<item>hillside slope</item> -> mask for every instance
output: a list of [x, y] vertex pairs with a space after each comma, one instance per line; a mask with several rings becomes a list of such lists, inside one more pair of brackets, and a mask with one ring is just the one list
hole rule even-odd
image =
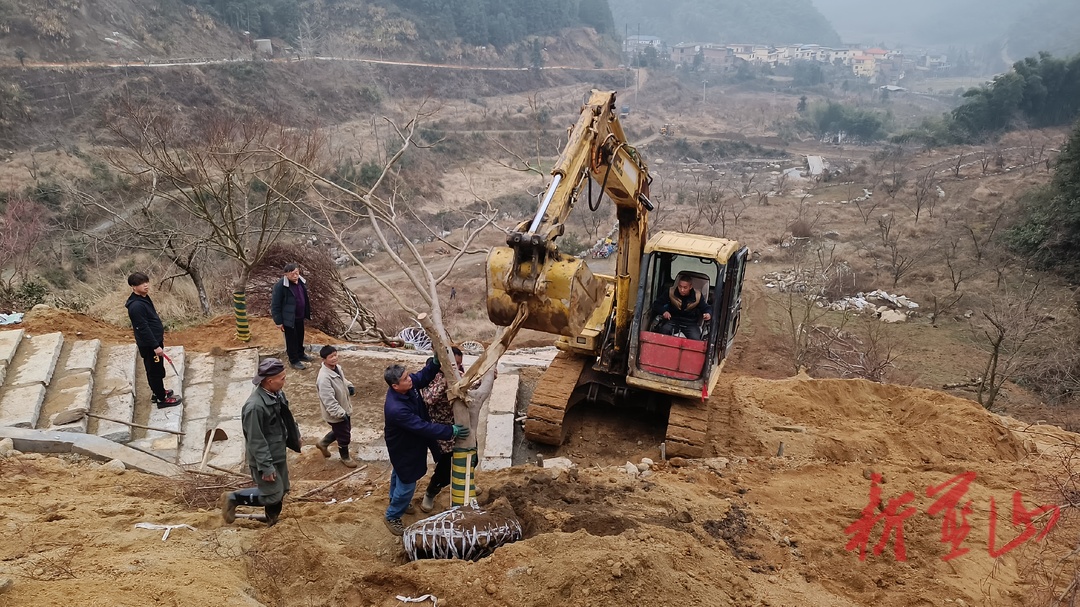
[[[1062, 498], [1044, 490], [1068, 472], [1059, 461], [1061, 445], [1077, 437], [1050, 427], [1024, 426], [986, 412], [973, 403], [939, 393], [860, 381], [727, 377], [712, 415], [717, 458], [657, 464], [646, 476], [630, 476], [618, 462], [658, 456], [648, 445], [635, 452], [611, 453], [598, 427], [584, 424], [561, 452], [583, 465], [564, 474], [527, 465], [481, 475], [485, 502], [505, 496], [523, 523], [526, 538], [478, 562], [445, 561], [405, 564], [400, 544], [381, 524], [388, 470], [374, 462], [358, 476], [303, 501], [287, 501], [282, 522], [269, 530], [253, 522], [224, 527], [212, 503], [223, 487], [236, 486], [240, 478], [191, 477], [177, 481], [113, 471], [76, 459], [26, 455], [0, 460], [0, 477], [10, 489], [0, 499], [0, 576], [14, 579], [3, 600], [30, 607], [76, 602], [84, 604], [287, 605], [301, 596], [307, 605], [401, 605], [395, 597], [437, 596], [441, 606], [642, 605], [746, 605], [894, 606], [958, 604], [1034, 605], [1049, 587], [1037, 582], [1042, 564], [1071, 549], [1077, 527], [1066, 516], [1041, 543], [1008, 524], [1014, 491], [1028, 508]], [[863, 509], [877, 515], [870, 498], [873, 474], [882, 474], [882, 509], [911, 491], [900, 540], [891, 537], [879, 555], [872, 550], [886, 531], [880, 521], [870, 529], [865, 562], [848, 547]], [[944, 537], [943, 517], [928, 489], [952, 482], [968, 471], [977, 475], [957, 501], [973, 500], [965, 532]], [[310, 446], [291, 461], [294, 498], [340, 474]], [[135, 529], [135, 522], [192, 525], [161, 541], [161, 532]], [[1019, 536], [1018, 547], [997, 559], [989, 555]], [[949, 560], [950, 536], [968, 553]], [[1071, 580], [1072, 563], [1065, 560], [1058, 571]], [[991, 499], [997, 503], [996, 532], [990, 522]], [[1038, 531], [1047, 526], [1045, 516], [1033, 523]]]

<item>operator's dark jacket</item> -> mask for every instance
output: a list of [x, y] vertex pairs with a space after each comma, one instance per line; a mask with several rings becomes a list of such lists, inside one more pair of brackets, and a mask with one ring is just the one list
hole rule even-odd
[[143, 356], [147, 356], [159, 347], [163, 347], [164, 327], [152, 301], [149, 296], [140, 296], [132, 293], [125, 303], [133, 329], [137, 347]]
[[411, 374], [413, 386], [407, 393], [401, 394], [389, 386], [384, 405], [385, 424], [384, 429], [385, 439], [391, 463], [401, 482], [414, 483], [427, 473], [427, 453], [435, 444], [435, 440], [445, 440], [453, 438], [452, 425], [431, 423], [425, 403], [418, 392], [434, 379], [440, 368], [433, 358], [421, 371]]
[[707, 306], [696, 289], [691, 288], [688, 294], [684, 296], [680, 295], [677, 289], [677, 285], [673, 285], [657, 299], [653, 307], [653, 315], [661, 315], [665, 312], [670, 312], [672, 322], [682, 327], [693, 326], [700, 323]]
[[[274, 324], [292, 328], [295, 324], [296, 312], [295, 310], [296, 300], [290, 288], [290, 281], [286, 276], [275, 282], [272, 290], [271, 311]], [[306, 280], [300, 276], [298, 283], [303, 291], [306, 302], [304, 320], [311, 320], [311, 301], [306, 286]]]

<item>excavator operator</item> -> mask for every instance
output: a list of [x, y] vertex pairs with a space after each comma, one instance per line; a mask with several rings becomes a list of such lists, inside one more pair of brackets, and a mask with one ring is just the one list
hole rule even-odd
[[655, 331], [667, 335], [673, 335], [680, 332], [688, 339], [698, 340], [702, 338], [702, 321], [708, 322], [711, 318], [711, 314], [706, 311], [707, 305], [701, 293], [693, 288], [692, 280], [685, 276], [679, 276], [675, 285], [662, 292], [653, 306], [653, 314], [661, 317]]

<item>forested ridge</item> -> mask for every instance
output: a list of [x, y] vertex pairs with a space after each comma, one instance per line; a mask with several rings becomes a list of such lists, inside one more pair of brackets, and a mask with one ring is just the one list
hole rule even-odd
[[1043, 52], [1037, 57], [1029, 57], [1015, 63], [1012, 70], [996, 77], [989, 84], [964, 92], [964, 103], [939, 119], [929, 120], [917, 131], [906, 135], [933, 145], [979, 142], [1014, 128], [1029, 126], [1034, 127], [1061, 126], [1075, 121], [1080, 113], [1080, 53], [1064, 60]]
[[[325, 15], [323, 26], [350, 27], [371, 14], [372, 9], [407, 20], [420, 39], [459, 39], [474, 45], [504, 45], [517, 42], [531, 35], [552, 34], [564, 28], [577, 27], [592, 27], [602, 34], [613, 33], [614, 27], [610, 9], [605, 0], [546, 0], [542, 3], [531, 0], [384, 0], [372, 3], [355, 0], [341, 0], [331, 3], [324, 0], [184, 0], [205, 10], [223, 22], [237, 29], [246, 29], [259, 36], [294, 39], [315, 15]], [[384, 33], [392, 37], [399, 33], [389, 30]]]

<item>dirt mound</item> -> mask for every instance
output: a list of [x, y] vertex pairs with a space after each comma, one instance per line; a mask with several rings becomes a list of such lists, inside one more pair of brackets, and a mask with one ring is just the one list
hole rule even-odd
[[[270, 529], [247, 521], [224, 527], [211, 503], [214, 495], [239, 480], [202, 477], [178, 481], [107, 472], [96, 463], [31, 455], [0, 461], [0, 477], [11, 490], [0, 498], [0, 575], [15, 580], [5, 599], [32, 607], [75, 601], [87, 604], [141, 605], [152, 602], [198, 606], [228, 603], [286, 605], [301, 595], [311, 605], [400, 605], [395, 596], [436, 595], [440, 605], [759, 605], [892, 606], [960, 604], [1030, 605], [1044, 584], [1032, 568], [1070, 550], [1078, 528], [1065, 516], [1043, 542], [1021, 535], [1025, 527], [1009, 525], [1014, 491], [1029, 509], [1056, 500], [1045, 488], [1064, 471], [1055, 452], [1076, 437], [1053, 428], [1024, 426], [981, 410], [976, 404], [935, 392], [858, 381], [733, 377], [711, 399], [715, 458], [657, 463], [642, 474], [629, 474], [624, 465], [591, 465], [561, 472], [528, 466], [480, 474], [484, 503], [505, 496], [523, 524], [524, 539], [478, 562], [434, 561], [406, 563], [399, 541], [382, 527], [389, 473], [384, 464], [373, 463], [348, 480], [302, 501], [296, 498], [346, 470], [309, 450], [294, 459], [294, 488], [280, 524]], [[929, 492], [970, 472], [975, 474], [962, 498], [973, 503], [956, 544], [970, 551], [949, 560], [946, 514], [932, 509], [938, 496]], [[900, 497], [910, 509], [900, 523], [902, 540], [890, 533], [879, 555], [873, 548], [886, 533], [880, 520], [872, 527], [862, 562], [850, 527], [866, 512], [887, 514]], [[133, 528], [140, 522], [193, 525], [197, 530], [178, 529], [163, 543], [161, 533]], [[870, 489], [878, 477], [881, 505], [874, 509]], [[575, 451], [611, 447], [578, 440]], [[991, 556], [1019, 536], [1019, 549]], [[992, 498], [997, 505], [994, 536], [989, 507]], [[1032, 523], [1041, 531], [1048, 522], [1044, 515]], [[782, 440], [784, 456], [774, 456]], [[611, 461], [585, 452], [582, 457]]]

